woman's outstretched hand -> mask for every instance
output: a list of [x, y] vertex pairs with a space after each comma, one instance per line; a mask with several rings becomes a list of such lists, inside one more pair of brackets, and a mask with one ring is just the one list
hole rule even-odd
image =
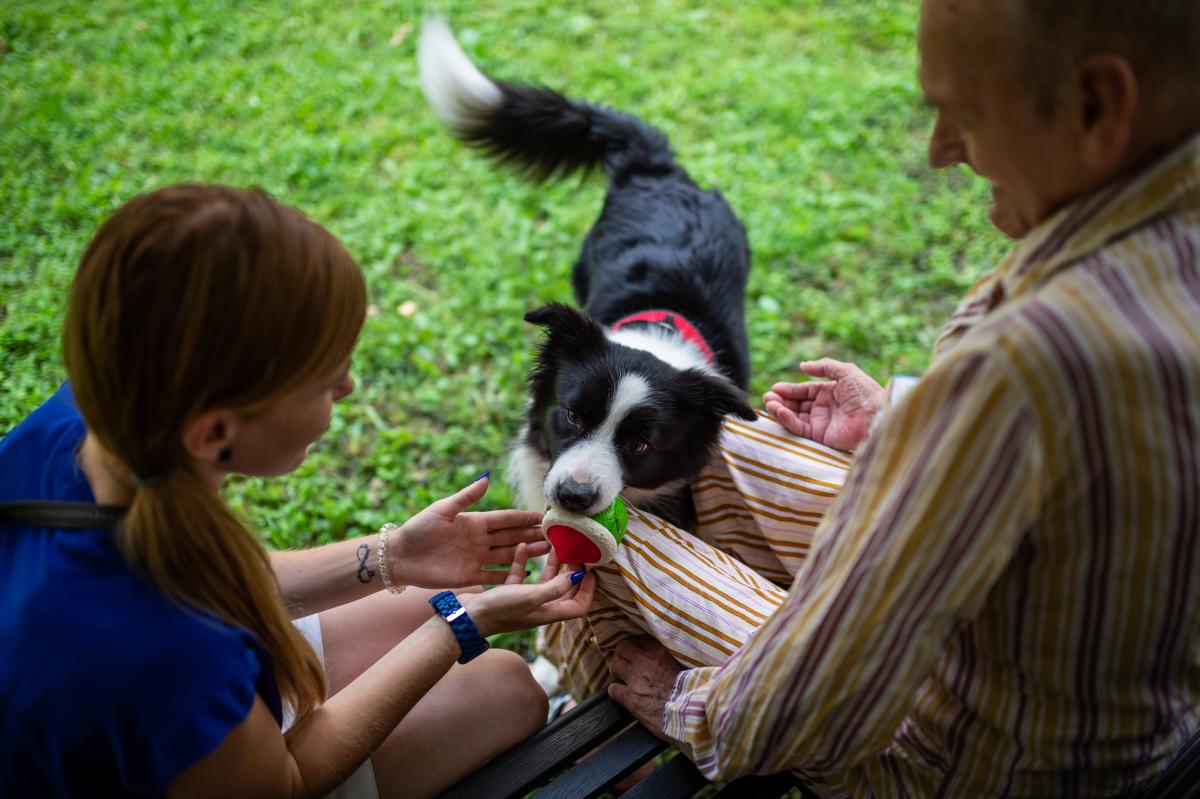
[[801, 370], [811, 377], [829, 378], [823, 382], [777, 383], [763, 397], [768, 412], [782, 425], [791, 432], [837, 449], [852, 451], [866, 438], [872, 422], [882, 403], [885, 389], [855, 365], [826, 358], [817, 361], [800, 363]]
[[540, 626], [549, 623], [582, 616], [587, 610], [594, 595], [595, 579], [591, 573], [561, 571], [554, 552], [549, 554], [539, 582], [531, 585], [522, 584], [526, 576], [526, 563], [529, 556], [529, 546], [518, 543], [510, 572], [504, 585], [478, 593], [458, 595], [460, 602], [466, 607], [480, 634], [486, 637], [494, 634]]
[[488, 487], [488, 477], [475, 482], [449, 497], [437, 501], [408, 520], [387, 542], [387, 557], [395, 584], [435, 588], [455, 588], [502, 582], [505, 571], [483, 569], [490, 565], [509, 566], [514, 563], [518, 545], [526, 544], [525, 558], [546, 554], [550, 548], [540, 529], [541, 513], [511, 510], [467, 512], [467, 508], [482, 498]]

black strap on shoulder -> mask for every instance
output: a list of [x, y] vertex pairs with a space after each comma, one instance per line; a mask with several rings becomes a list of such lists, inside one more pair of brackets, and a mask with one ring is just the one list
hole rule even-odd
[[13, 502], [0, 503], [0, 521], [7, 519], [31, 526], [61, 529], [82, 529], [113, 528], [123, 517], [128, 508], [118, 506], [93, 504], [84, 502], [75, 502], [40, 500], [25, 500]]

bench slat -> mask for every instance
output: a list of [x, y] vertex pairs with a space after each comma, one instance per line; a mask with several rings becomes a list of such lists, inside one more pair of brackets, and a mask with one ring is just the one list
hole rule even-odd
[[623, 794], [623, 799], [684, 799], [691, 796], [702, 788], [708, 785], [708, 781], [686, 757], [677, 755], [647, 778]]
[[666, 749], [668, 745], [639, 724], [634, 724], [624, 731], [615, 739], [580, 762], [537, 793], [538, 799], [593, 799], [606, 791], [608, 786], [628, 775], [660, 752]]
[[604, 692], [600, 692], [524, 741], [511, 748], [441, 795], [446, 799], [504, 799], [523, 796], [537, 786], [545, 782], [559, 770], [606, 741], [621, 729], [633, 723], [633, 718]]

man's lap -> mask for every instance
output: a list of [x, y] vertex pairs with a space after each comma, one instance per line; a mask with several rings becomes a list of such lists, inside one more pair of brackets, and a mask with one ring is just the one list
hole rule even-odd
[[785, 589], [804, 562], [819, 521], [843, 484], [850, 456], [793, 435], [766, 416], [752, 423], [728, 420], [717, 456], [692, 487], [699, 520], [696, 536], [651, 515], [632, 509], [628, 532], [613, 563], [597, 569], [597, 595], [588, 617], [544, 630], [539, 639], [539, 650], [561, 668], [566, 686], [577, 696], [591, 692], [609, 682], [604, 657], [622, 638], [648, 633], [661, 641], [684, 666], [722, 665], [784, 601]]

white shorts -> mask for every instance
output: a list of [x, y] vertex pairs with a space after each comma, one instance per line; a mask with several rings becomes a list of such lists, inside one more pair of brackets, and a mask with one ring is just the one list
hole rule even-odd
[[[378, 792], [370, 758], [349, 776], [350, 777], [331, 793], [325, 799], [378, 799]], [[317, 654], [323, 668], [325, 668], [323, 641], [317, 613], [299, 619], [293, 620], [293, 624], [309, 643]], [[294, 720], [294, 710], [285, 704], [283, 711], [283, 730], [287, 732]]]

